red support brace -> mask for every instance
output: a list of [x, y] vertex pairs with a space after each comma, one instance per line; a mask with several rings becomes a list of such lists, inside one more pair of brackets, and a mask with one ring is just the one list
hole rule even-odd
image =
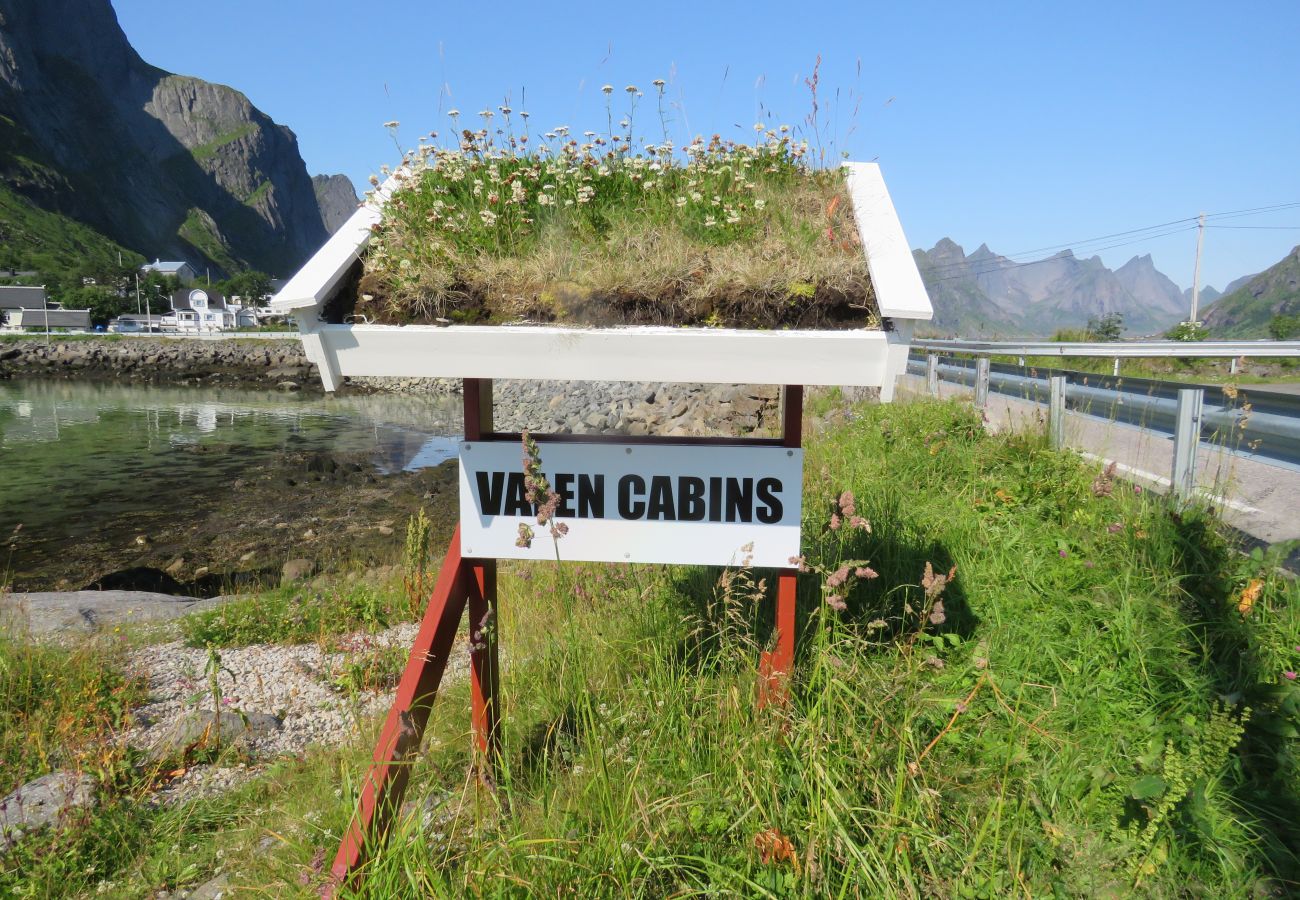
[[[787, 696], [787, 679], [793, 668], [795, 653], [797, 592], [797, 569], [780, 569], [777, 578], [777, 603], [775, 627], [775, 645], [771, 651], [765, 651], [760, 659], [760, 677], [758, 703], [760, 708], [774, 702], [783, 702]], [[799, 385], [788, 385], [783, 388], [782, 401], [783, 436], [782, 445], [789, 448], [800, 448], [802, 444], [802, 423], [803, 387]]]
[[402, 800], [413, 758], [419, 748], [434, 699], [444, 673], [466, 605], [468, 572], [462, 560], [459, 525], [452, 537], [406, 667], [374, 751], [373, 761], [365, 779], [355, 814], [342, 841], [330, 872], [341, 885], [354, 877], [383, 838]]
[[500, 720], [497, 601], [496, 576], [496, 560], [474, 559], [468, 563], [469, 611], [470, 669], [472, 701], [472, 719], [475, 748], [479, 756], [480, 777], [492, 787], [498, 783], [500, 751]]

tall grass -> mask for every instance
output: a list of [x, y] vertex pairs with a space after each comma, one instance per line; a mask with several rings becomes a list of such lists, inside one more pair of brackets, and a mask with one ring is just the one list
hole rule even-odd
[[[1239, 556], [1200, 509], [1179, 512], [1032, 436], [987, 436], [970, 410], [939, 403], [846, 409], [831, 395], [809, 403], [824, 424], [806, 455], [806, 517], [798, 658], [788, 703], [756, 707], [759, 651], [770, 643], [772, 572], [643, 566], [502, 564], [500, 576], [505, 752], [498, 789], [483, 788], [472, 774], [466, 684], [452, 681], [440, 695], [397, 829], [369, 866], [366, 896], [1093, 896], [1282, 895], [1300, 888], [1296, 683], [1286, 676], [1300, 665], [1300, 587], [1277, 573], [1271, 555]], [[91, 891], [103, 879], [110, 897], [196, 884], [224, 865], [237, 888], [278, 896], [315, 896], [352, 808], [374, 734], [352, 747], [283, 763], [238, 795], [157, 813], [113, 803], [86, 824], [37, 839], [21, 859], [0, 859], [0, 892]], [[855, 587], [827, 583], [852, 559]], [[870, 531], [845, 517], [845, 490]]]
[[[646, 571], [573, 606], [557, 599], [558, 578], [586, 585], [589, 574], [550, 572], [504, 603], [503, 647], [528, 646], [527, 657], [506, 670], [508, 773], [496, 797], [459, 778], [468, 761], [458, 731], [442, 732], [416, 784], [444, 799], [432, 817], [409, 817], [371, 867], [370, 896], [485, 895], [993, 896], [1269, 891], [1297, 886], [1296, 690], [1286, 675], [1300, 656], [1300, 595], [1263, 560], [1235, 557], [1204, 513], [1177, 514], [1028, 437], [986, 438], [974, 414], [948, 404], [861, 410], [809, 450], [805, 538], [810, 563], [833, 571], [843, 559], [866, 560], [880, 578], [862, 578], [838, 613], [815, 578], [802, 585], [805, 630], [789, 705], [756, 709], [757, 652], [767, 639], [768, 603], [733, 580], [718, 595], [704, 570]], [[842, 488], [850, 488], [872, 531], [829, 528], [829, 511]], [[935, 573], [957, 569], [936, 622], [921, 582], [927, 561]], [[1247, 588], [1258, 595], [1244, 617], [1238, 607]]]

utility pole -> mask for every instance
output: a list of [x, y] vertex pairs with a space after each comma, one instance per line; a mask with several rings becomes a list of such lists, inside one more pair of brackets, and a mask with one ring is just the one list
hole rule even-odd
[[1199, 277], [1205, 226], [1205, 215], [1202, 211], [1198, 217], [1198, 233], [1194, 271], [1190, 317], [1189, 321], [1194, 325], [1198, 321], [1199, 297]]

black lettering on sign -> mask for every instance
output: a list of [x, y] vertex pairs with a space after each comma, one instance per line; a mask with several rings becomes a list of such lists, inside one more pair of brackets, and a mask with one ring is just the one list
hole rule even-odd
[[653, 520], [663, 520], [672, 521], [676, 519], [675, 507], [672, 486], [672, 480], [670, 476], [652, 476], [651, 483], [647, 518]]
[[710, 477], [709, 482], [709, 508], [708, 517], [710, 522], [722, 522], [723, 497], [723, 479], [719, 477]]
[[578, 517], [583, 518], [604, 518], [604, 474], [599, 474], [592, 476], [580, 473], [578, 488]]
[[627, 520], [634, 520], [641, 519], [645, 514], [646, 504], [638, 499], [634, 501], [633, 497], [639, 497], [644, 495], [646, 487], [645, 480], [638, 475], [630, 474], [620, 479], [618, 486], [618, 511], [621, 518]]
[[488, 516], [496, 516], [500, 514], [503, 495], [503, 487], [506, 473], [475, 471], [481, 514]]
[[516, 471], [508, 473], [475, 471], [475, 476], [478, 489], [479, 502], [482, 514], [488, 516], [504, 515], [509, 516], [528, 516], [536, 513], [533, 507], [528, 501], [523, 472]]
[[783, 507], [782, 502], [778, 496], [782, 490], [782, 485], [779, 479], [773, 477], [761, 478], [757, 485], [757, 493], [760, 504], [755, 512], [760, 523], [771, 524], [779, 522], [783, 516]]
[[678, 517], [680, 521], [703, 521], [706, 514], [706, 504], [704, 498], [705, 484], [703, 479], [691, 476], [681, 476], [678, 480]]
[[562, 518], [570, 518], [574, 516], [574, 511], [569, 502], [574, 499], [573, 483], [575, 479], [574, 474], [555, 474], [554, 488], [560, 499], [556, 509], [556, 516]]
[[726, 519], [728, 523], [738, 522], [751, 523], [753, 515], [753, 478], [738, 479], [729, 477], [726, 481]]
[[505, 515], [516, 516], [530, 516], [536, 514], [536, 506], [529, 502], [525, 476], [521, 471], [513, 471], [509, 474], [507, 483], [508, 484]]

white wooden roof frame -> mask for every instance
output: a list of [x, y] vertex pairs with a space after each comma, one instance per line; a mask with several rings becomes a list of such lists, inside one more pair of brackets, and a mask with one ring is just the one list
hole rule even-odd
[[892, 396], [895, 379], [904, 372], [914, 321], [931, 319], [932, 307], [877, 163], [845, 163], [849, 190], [881, 316], [888, 320], [890, 330], [752, 330], [660, 327], [578, 328], [551, 326], [463, 326], [332, 324], [321, 321], [321, 311], [365, 249], [385, 203], [407, 175], [401, 168], [380, 185], [271, 301], [276, 312], [295, 316], [308, 358], [318, 366], [326, 391], [336, 390], [344, 376], [483, 378], [879, 386], [886, 401]]

